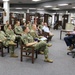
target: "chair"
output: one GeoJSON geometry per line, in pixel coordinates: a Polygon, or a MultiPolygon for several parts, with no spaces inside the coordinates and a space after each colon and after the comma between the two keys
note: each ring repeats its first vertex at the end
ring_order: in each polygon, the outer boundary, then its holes
{"type": "Polygon", "coordinates": [[[43,31],[45,30],[42,30],[42,36],[46,37],[47,38],[47,42],[51,41],[52,37],[53,36],[48,35],[50,34],[46,32],[43,31]]]}
{"type": "Polygon", "coordinates": [[[9,54],[9,46],[7,47],[4,46],[2,41],[0,41],[0,49],[2,50],[0,50],[2,58],[4,55],[3,48],[5,48],[6,50],[6,47],[9,54]]]}
{"type": "Polygon", "coordinates": [[[22,41],[21,39],[21,59],[20,57],[21,63],[23,61],[23,57],[30,57],[32,59],[32,63],[34,63],[34,58],[35,60],[34,55],[35,53],[36,55],[36,59],[37,57],[37,53],[38,55],[37,50],[34,50],[34,47],[30,46],[26,46],[22,41]],[[31,48],[31,50],[26,50],[27,48],[31,48]]]}
{"type": "Polygon", "coordinates": [[[1,55],[3,58],[4,53],[3,55],[3,44],[0,40],[0,49],[1,55]]]}
{"type": "Polygon", "coordinates": [[[4,55],[3,48],[7,49],[8,54],[9,52],[9,47],[12,46],[17,46],[13,44],[9,44],[6,48],[6,46],[4,46],[2,41],[0,41],[0,49],[2,50],[0,50],[2,58],[4,55]]]}
{"type": "Polygon", "coordinates": [[[17,49],[20,41],[20,37],[16,37],[15,41],[14,41],[17,45],[17,49]]]}
{"type": "Polygon", "coordinates": [[[75,51],[70,51],[72,52],[67,52],[67,55],[72,54],[72,58],[74,58],[75,56],[75,51]]]}

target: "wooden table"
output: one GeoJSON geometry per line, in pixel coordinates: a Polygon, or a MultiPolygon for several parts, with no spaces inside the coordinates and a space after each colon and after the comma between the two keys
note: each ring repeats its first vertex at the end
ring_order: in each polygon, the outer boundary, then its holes
{"type": "Polygon", "coordinates": [[[62,37],[62,32],[72,32],[74,30],[62,30],[64,29],[60,30],[60,41],[62,37]]]}

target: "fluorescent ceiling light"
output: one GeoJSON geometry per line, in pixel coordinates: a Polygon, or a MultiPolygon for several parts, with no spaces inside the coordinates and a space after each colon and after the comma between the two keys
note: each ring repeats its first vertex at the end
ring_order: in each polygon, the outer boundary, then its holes
{"type": "Polygon", "coordinates": [[[58,6],[67,6],[69,4],[58,4],[58,6]]]}
{"type": "Polygon", "coordinates": [[[14,8],[17,9],[23,9],[21,8],[14,8]]]}
{"type": "Polygon", "coordinates": [[[53,6],[43,6],[47,8],[51,7],[53,6]]]}
{"type": "Polygon", "coordinates": [[[59,10],[61,8],[51,8],[54,10],[59,10]]]}
{"type": "Polygon", "coordinates": [[[4,1],[10,1],[8,0],[1,0],[4,1]]]}
{"type": "Polygon", "coordinates": [[[31,9],[37,9],[35,8],[28,8],[31,9]]]}
{"type": "Polygon", "coordinates": [[[36,2],[38,1],[42,1],[40,0],[31,0],[36,2]]]}
{"type": "Polygon", "coordinates": [[[39,8],[36,10],[45,10],[40,8],[39,8]]]}
{"type": "Polygon", "coordinates": [[[74,8],[75,10],[75,7],[71,7],[74,8]]]}

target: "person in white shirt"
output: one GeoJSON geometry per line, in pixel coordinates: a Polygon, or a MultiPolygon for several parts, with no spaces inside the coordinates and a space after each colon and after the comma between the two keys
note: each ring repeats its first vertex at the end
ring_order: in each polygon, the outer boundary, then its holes
{"type": "Polygon", "coordinates": [[[46,22],[45,22],[43,27],[42,30],[45,30],[43,31],[49,33],[50,36],[54,36],[54,34],[50,31],[46,22]]]}

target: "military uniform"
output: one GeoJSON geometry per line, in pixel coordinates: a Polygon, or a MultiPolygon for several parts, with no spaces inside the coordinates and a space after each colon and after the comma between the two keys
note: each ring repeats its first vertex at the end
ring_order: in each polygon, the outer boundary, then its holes
{"type": "Polygon", "coordinates": [[[33,38],[34,39],[39,38],[41,37],[37,35],[36,32],[37,31],[32,30],[31,29],[30,34],[33,38]]]}
{"type": "Polygon", "coordinates": [[[4,30],[6,33],[7,27],[8,25],[4,25],[4,30]]]}
{"type": "Polygon", "coordinates": [[[10,44],[10,55],[14,54],[14,47],[15,43],[7,38],[5,37],[4,33],[0,33],[0,39],[5,47],[8,47],[10,44]]]}
{"type": "Polygon", "coordinates": [[[6,32],[7,37],[8,36],[10,40],[15,41],[16,37],[16,35],[12,29],[7,29],[6,32]]]}
{"type": "Polygon", "coordinates": [[[32,25],[31,24],[27,24],[27,25],[31,31],[32,28],[32,25]]]}
{"type": "Polygon", "coordinates": [[[3,32],[5,31],[0,30],[0,34],[4,35],[5,36],[7,35],[3,32]]]}
{"type": "Polygon", "coordinates": [[[43,26],[44,25],[39,25],[39,27],[42,31],[43,26]]]}
{"type": "Polygon", "coordinates": [[[23,31],[22,27],[20,26],[15,25],[15,28],[14,29],[16,34],[20,34],[21,35],[23,31]]]}
{"type": "MultiPolygon", "coordinates": [[[[46,45],[46,42],[42,41],[38,42],[37,44],[33,45],[35,49],[35,50],[39,50],[39,51],[43,50],[44,52],[45,57],[48,57],[48,49],[46,45]]],[[[28,33],[28,34],[23,33],[21,37],[21,38],[24,43],[24,44],[28,44],[29,43],[34,42],[34,40],[32,36],[28,33]]]]}
{"type": "MultiPolygon", "coordinates": [[[[35,41],[42,41],[46,42],[47,40],[48,39],[42,36],[38,36],[36,32],[37,31],[32,30],[31,29],[30,34],[33,38],[35,41]]],[[[49,47],[53,45],[49,43],[48,43],[45,44],[49,47]]]]}

